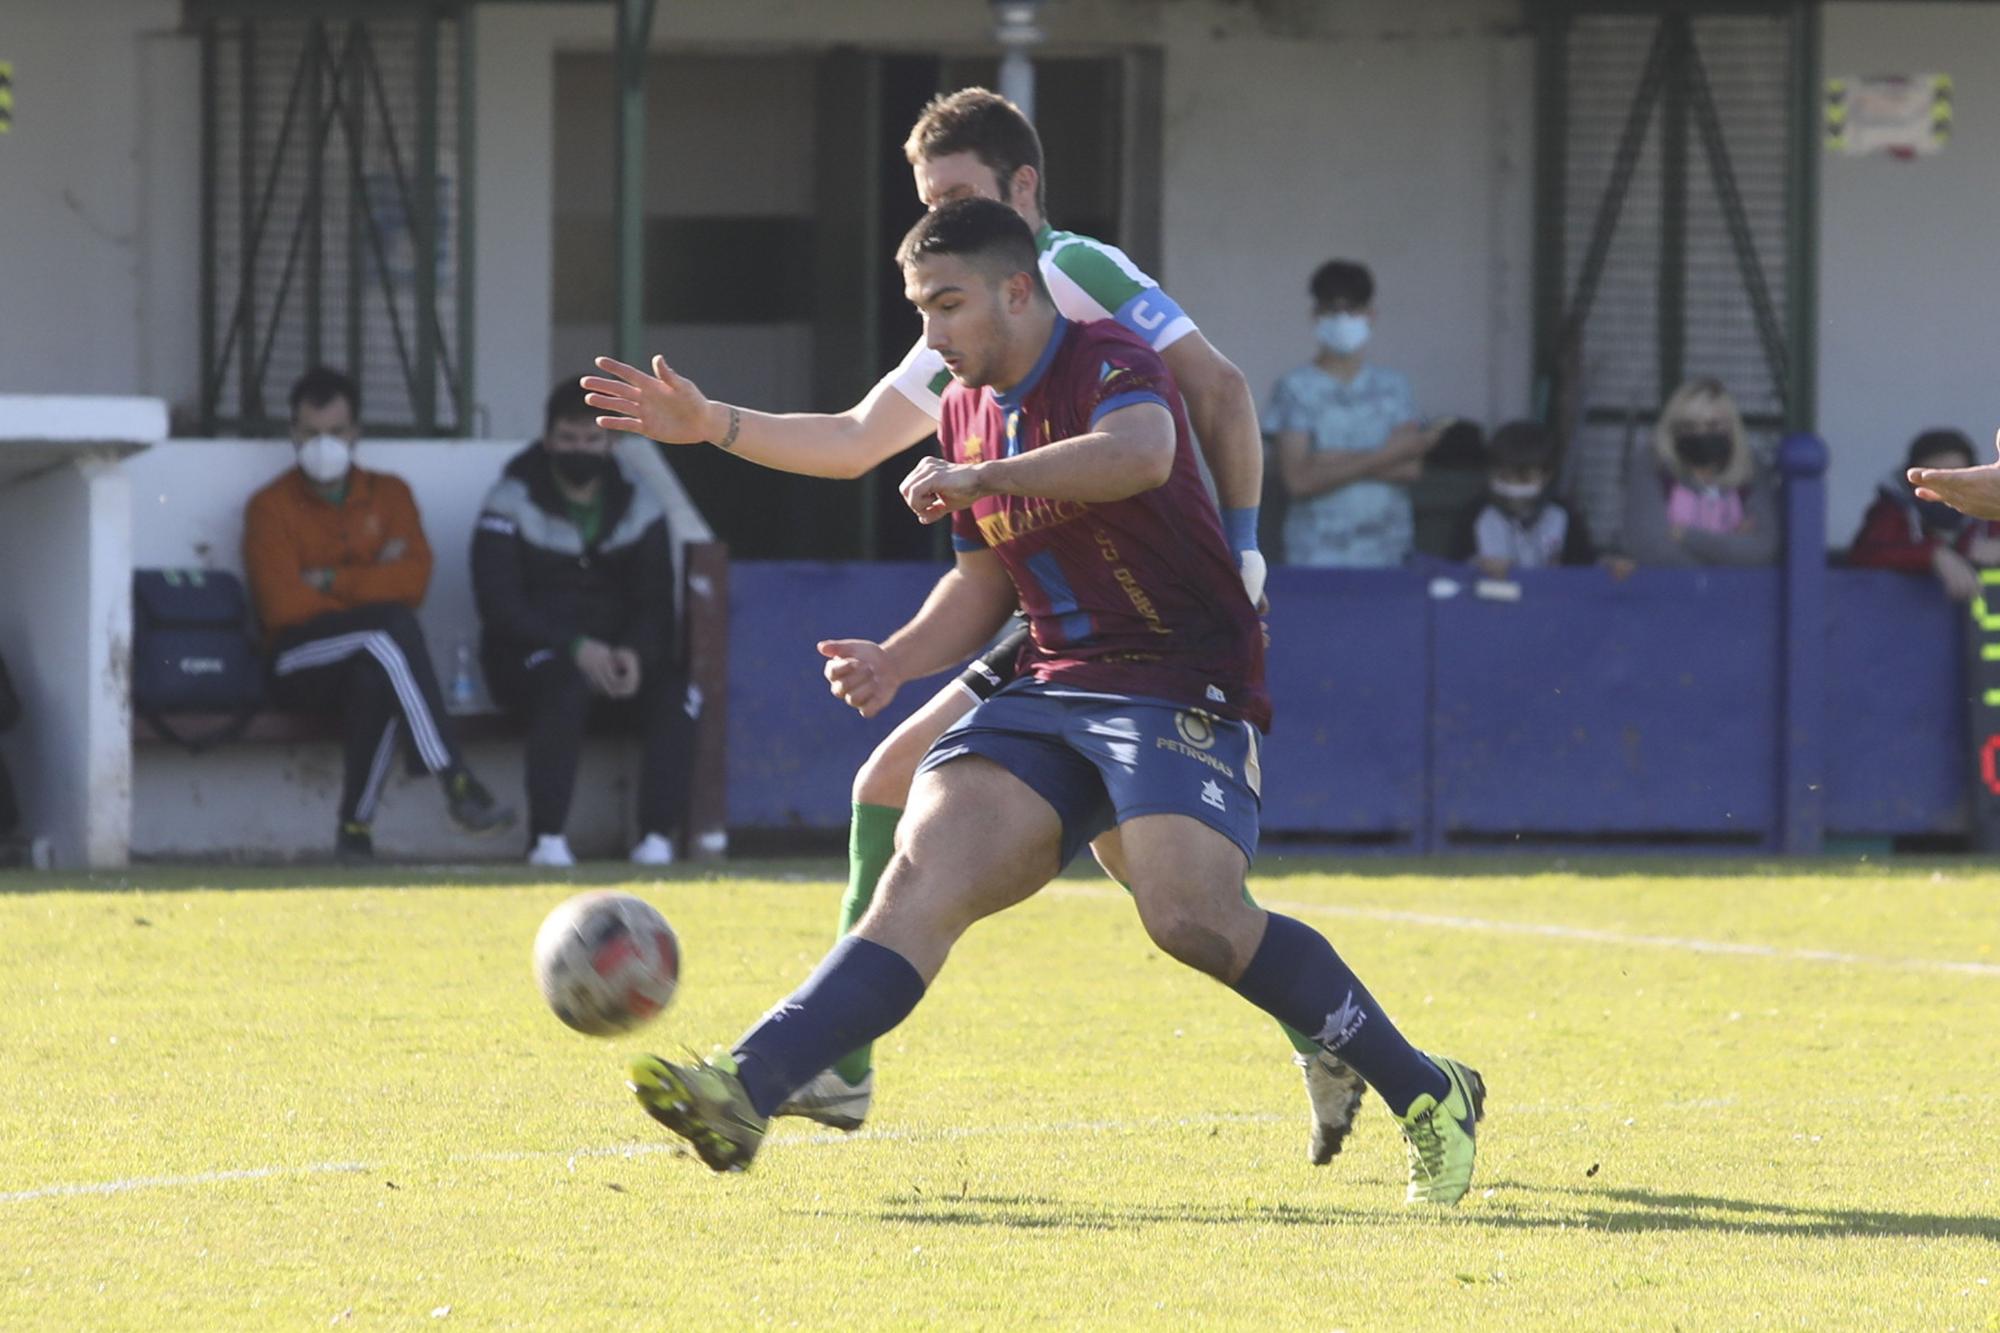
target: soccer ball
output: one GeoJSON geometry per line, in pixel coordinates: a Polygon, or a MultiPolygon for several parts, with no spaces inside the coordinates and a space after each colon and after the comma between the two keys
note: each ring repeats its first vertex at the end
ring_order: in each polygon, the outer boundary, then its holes
{"type": "Polygon", "coordinates": [[[590,1035],[609,1036],[629,1031],[652,1019],[670,1003],[677,985],[680,957],[676,936],[662,915],[642,899],[623,892],[597,891],[574,896],[554,909],[539,928],[534,945],[534,968],[542,994],[557,1017],[573,1029],[590,1035]]]}

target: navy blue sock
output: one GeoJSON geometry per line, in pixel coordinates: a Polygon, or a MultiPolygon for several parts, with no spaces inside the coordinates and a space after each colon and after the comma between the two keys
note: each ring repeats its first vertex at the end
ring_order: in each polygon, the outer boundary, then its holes
{"type": "Polygon", "coordinates": [[[1266,932],[1252,960],[1232,989],[1291,1028],[1307,1034],[1358,1072],[1400,1117],[1417,1096],[1427,1092],[1442,1099],[1450,1088],[1442,1072],[1402,1036],[1374,998],[1323,937],[1302,922],[1270,912],[1266,932]]]}
{"type": "Polygon", "coordinates": [[[767,1014],[734,1048],[740,1077],[757,1113],[768,1116],[794,1091],[847,1054],[893,1029],[914,1009],[925,993],[925,983],[913,965],[896,951],[863,938],[848,936],[839,942],[802,986],[767,1014]]]}

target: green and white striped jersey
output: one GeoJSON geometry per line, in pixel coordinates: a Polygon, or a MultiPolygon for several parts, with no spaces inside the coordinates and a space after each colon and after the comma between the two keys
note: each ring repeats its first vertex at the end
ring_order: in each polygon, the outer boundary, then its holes
{"type": "MultiPolygon", "coordinates": [[[[1076,321],[1114,319],[1160,352],[1197,329],[1195,324],[1159,286],[1115,246],[1044,224],[1036,238],[1040,269],[1061,315],[1076,321]]],[[[941,396],[951,377],[940,356],[919,341],[886,380],[935,420],[941,415],[941,396]]]]}

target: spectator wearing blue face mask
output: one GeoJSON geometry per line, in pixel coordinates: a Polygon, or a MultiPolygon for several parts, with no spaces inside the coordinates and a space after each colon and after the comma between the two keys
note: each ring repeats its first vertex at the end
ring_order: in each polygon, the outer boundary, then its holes
{"type": "Polygon", "coordinates": [[[1848,556],[1850,565],[1935,574],[1951,599],[1967,602],[1980,591],[1978,568],[2000,566],[2000,523],[1971,518],[1942,503],[1919,501],[1905,475],[1908,468],[1962,468],[1974,465],[1974,446],[1967,436],[1953,429],[1934,429],[1923,432],[1910,444],[1905,463],[1882,480],[1848,556]]]}
{"type": "Polygon", "coordinates": [[[1284,558],[1288,563],[1323,567],[1378,568],[1401,565],[1409,556],[1413,542],[1413,514],[1407,487],[1421,476],[1424,458],[1437,443],[1449,421],[1421,428],[1407,377],[1363,359],[1374,321],[1374,282],[1368,268],[1350,261],[1336,259],[1320,266],[1310,280],[1316,347],[1314,359],[1284,375],[1275,386],[1262,423],[1266,434],[1275,437],[1278,471],[1289,501],[1284,524],[1284,558]]]}

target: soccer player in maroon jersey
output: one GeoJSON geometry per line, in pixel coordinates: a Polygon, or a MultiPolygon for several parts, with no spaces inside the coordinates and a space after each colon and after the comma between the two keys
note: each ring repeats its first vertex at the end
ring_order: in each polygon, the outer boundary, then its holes
{"type": "Polygon", "coordinates": [[[1161,949],[1318,1041],[1364,1077],[1395,1115],[1409,1145],[1408,1201],[1455,1203],[1469,1188],[1485,1087],[1475,1070],[1414,1049],[1323,937],[1300,922],[1250,904],[1243,884],[1258,839],[1258,731],[1269,726],[1261,637],[1214,507],[1198,477],[1182,400],[1158,355],[1110,322],[1075,324],[1058,315],[1038,271],[1032,233],[1005,204],[971,198],[932,211],[908,234],[897,256],[929,342],[953,372],[939,431],[946,457],[924,460],[902,484],[904,499],[923,522],[951,521],[957,558],[913,619],[881,644],[848,641],[826,671],[836,693],[865,714],[880,711],[903,682],[957,665],[987,640],[1019,601],[1033,639],[1022,674],[942,735],[920,765],[894,858],[867,914],[804,984],[723,1055],[687,1066],[644,1055],[630,1065],[630,1084],[644,1106],[718,1171],[747,1167],[786,1096],[850,1050],[891,1030],[915,1008],[958,937],[976,921],[1030,898],[1093,838],[1114,828],[1123,869],[1148,934],[1161,949]]]}

